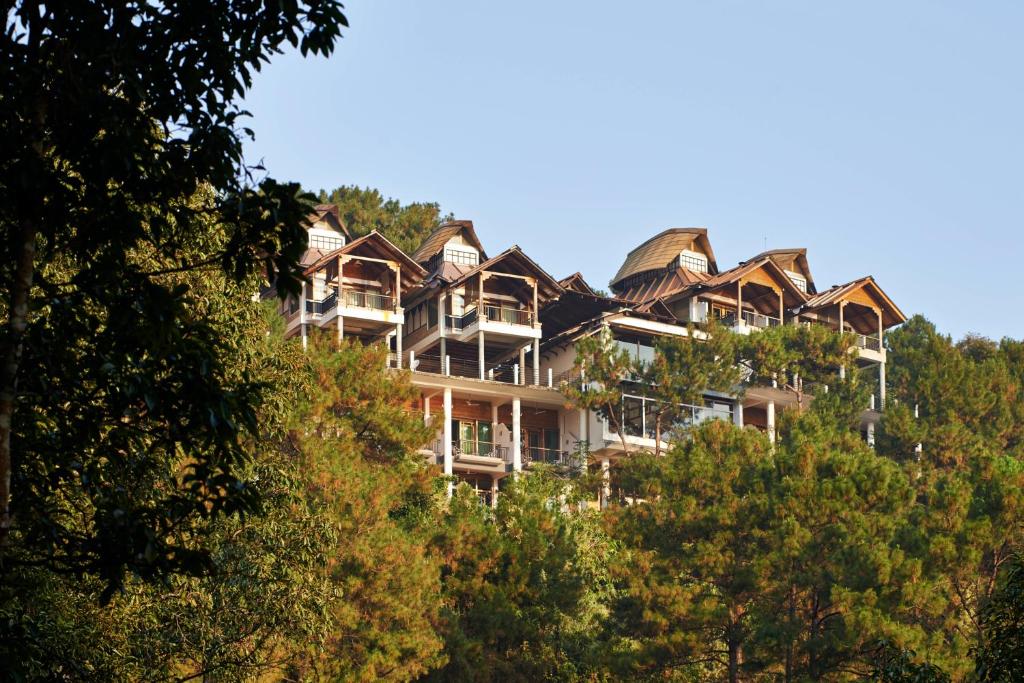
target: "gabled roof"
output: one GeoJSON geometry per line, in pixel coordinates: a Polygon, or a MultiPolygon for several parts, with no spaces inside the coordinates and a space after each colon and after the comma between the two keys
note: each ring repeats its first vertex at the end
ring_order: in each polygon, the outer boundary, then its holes
{"type": "Polygon", "coordinates": [[[529,275],[536,278],[538,283],[538,297],[541,303],[557,297],[564,291],[557,281],[535,262],[527,256],[516,244],[502,253],[470,269],[457,278],[451,281],[450,286],[456,286],[462,283],[483,271],[505,272],[518,275],[529,275]]]}
{"type": "Polygon", "coordinates": [[[810,294],[816,294],[816,289],[806,256],[807,248],[782,248],[762,252],[753,257],[751,261],[758,260],[765,257],[769,257],[784,270],[788,268],[795,271],[793,268],[789,268],[789,264],[795,263],[801,271],[805,274],[807,282],[807,292],[810,294]]]}
{"type": "Polygon", "coordinates": [[[321,268],[341,255],[351,254],[365,256],[371,258],[394,261],[399,264],[403,288],[410,287],[420,282],[426,275],[426,270],[412,259],[380,233],[375,230],[368,234],[354,240],[339,248],[327,253],[306,268],[304,273],[308,275],[321,268]]]}
{"type": "Polygon", "coordinates": [[[696,243],[700,251],[708,255],[709,272],[713,274],[718,272],[717,264],[708,238],[706,228],[689,227],[687,228],[671,228],[656,235],[630,251],[622,265],[611,281],[612,287],[629,277],[643,272],[660,270],[668,268],[681,252],[696,243]]]}
{"type": "Polygon", "coordinates": [[[748,261],[712,277],[699,285],[700,289],[709,290],[719,289],[735,283],[745,276],[757,270],[762,269],[768,273],[781,287],[789,298],[785,302],[787,307],[799,305],[807,301],[807,295],[795,285],[782,269],[768,255],[759,259],[748,261]]]}
{"type": "Polygon", "coordinates": [[[351,239],[352,235],[341,219],[339,210],[337,206],[332,204],[319,204],[314,207],[312,212],[306,216],[310,228],[317,223],[323,221],[327,223],[331,228],[344,235],[347,239],[351,239]]]}
{"type": "Polygon", "coordinates": [[[584,279],[580,272],[577,272],[557,282],[564,290],[571,291],[592,295],[596,295],[596,291],[584,279]]]}
{"type": "Polygon", "coordinates": [[[842,285],[836,285],[825,291],[810,298],[803,306],[803,310],[815,310],[836,304],[841,301],[848,300],[859,290],[864,290],[871,299],[875,301],[882,312],[883,324],[886,328],[905,322],[907,318],[896,305],[878,285],[871,276],[866,276],[842,285]]]}
{"type": "Polygon", "coordinates": [[[460,234],[473,246],[479,250],[481,260],[487,259],[484,249],[475,232],[472,221],[464,220],[458,220],[448,222],[434,229],[414,253],[411,258],[419,263],[424,264],[437,254],[452,237],[460,234]]]}

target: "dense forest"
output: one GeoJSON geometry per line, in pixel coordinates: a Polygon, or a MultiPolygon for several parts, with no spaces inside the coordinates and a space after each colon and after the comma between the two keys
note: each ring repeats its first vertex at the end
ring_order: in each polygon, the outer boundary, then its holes
{"type": "MultiPolygon", "coordinates": [[[[666,453],[633,452],[605,481],[587,471],[537,468],[505,488],[491,510],[463,485],[448,500],[445,480],[417,454],[430,429],[406,408],[414,394],[407,374],[385,369],[385,349],[349,343],[308,349],[285,339],[273,305],[252,295],[271,280],[282,295],[298,291],[311,195],[245,161],[243,96],[264,64],[287,47],[305,55],[331,55],[347,21],[337,1],[309,0],[259,5],[212,0],[192,4],[9,2],[0,43],[0,324],[0,679],[16,681],[457,680],[1009,681],[1024,670],[1024,569],[1020,561],[1024,483],[1024,342],[970,337],[955,342],[918,316],[888,335],[890,399],[872,448],[861,436],[857,417],[870,389],[854,371],[838,377],[850,340],[816,329],[784,326],[742,339],[712,328],[708,342],[666,342],[650,366],[632,366],[597,335],[576,350],[596,384],[566,387],[567,401],[615,419],[616,381],[626,373],[646,379],[665,407],[658,427],[675,438],[666,453]],[[774,444],[761,432],[718,421],[673,431],[672,407],[711,387],[733,385],[740,370],[748,383],[775,382],[797,396],[798,409],[783,412],[774,444]],[[612,503],[604,511],[585,504],[607,485],[612,503]]],[[[403,205],[372,190],[345,185],[319,198],[336,203],[356,234],[377,229],[408,250],[443,217],[437,204],[403,205]]]]}

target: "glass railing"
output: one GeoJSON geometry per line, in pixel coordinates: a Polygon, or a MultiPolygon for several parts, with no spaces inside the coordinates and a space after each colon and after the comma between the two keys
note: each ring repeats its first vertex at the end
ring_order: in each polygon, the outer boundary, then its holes
{"type": "MultiPolygon", "coordinates": [[[[659,411],[659,402],[651,398],[624,394],[622,402],[622,420],[623,430],[626,435],[651,439],[656,438],[656,417],[659,411]]],[[[673,422],[661,424],[662,438],[673,429],[691,427],[713,419],[733,420],[733,411],[731,406],[711,404],[700,406],[679,403],[672,416],[673,422]]]]}
{"type": "Polygon", "coordinates": [[[315,316],[321,316],[325,314],[336,307],[338,298],[337,291],[333,291],[321,300],[306,300],[306,312],[315,316]]]}
{"type": "MultiPolygon", "coordinates": [[[[512,462],[509,447],[490,442],[484,441],[452,440],[452,457],[457,460],[465,456],[496,458],[506,462],[512,462]]],[[[444,440],[436,440],[433,452],[437,455],[443,455],[444,440]]]]}

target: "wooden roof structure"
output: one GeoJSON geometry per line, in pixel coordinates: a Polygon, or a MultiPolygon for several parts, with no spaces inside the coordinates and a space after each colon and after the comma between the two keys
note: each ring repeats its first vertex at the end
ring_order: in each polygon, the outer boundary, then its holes
{"type": "Polygon", "coordinates": [[[765,256],[759,259],[748,261],[708,279],[699,285],[700,289],[707,291],[719,289],[744,281],[768,285],[768,281],[763,279],[765,276],[776,284],[782,292],[785,306],[789,308],[804,304],[807,300],[807,295],[798,287],[772,258],[765,256]]]}
{"type": "Polygon", "coordinates": [[[880,311],[882,315],[883,327],[888,328],[903,323],[908,319],[886,293],[878,285],[872,276],[866,276],[842,285],[836,285],[825,291],[810,298],[802,308],[808,311],[817,311],[843,302],[860,304],[880,311]]]}
{"type": "Polygon", "coordinates": [[[342,255],[363,256],[376,260],[397,262],[400,266],[402,290],[410,288],[420,283],[426,275],[426,270],[380,233],[375,230],[368,234],[356,239],[337,249],[329,252],[307,267],[304,272],[308,276],[342,255]]]}
{"type": "Polygon", "coordinates": [[[502,253],[470,269],[451,282],[449,286],[457,286],[484,271],[517,275],[529,275],[537,280],[537,291],[539,302],[542,304],[561,295],[564,291],[558,282],[534,261],[525,254],[518,245],[514,245],[502,253]]]}
{"type": "Polygon", "coordinates": [[[419,263],[424,264],[441,251],[446,243],[455,236],[461,234],[464,240],[479,250],[481,262],[487,258],[483,247],[475,232],[472,221],[466,220],[448,221],[431,232],[417,250],[413,253],[412,258],[419,263]]]}
{"type": "Polygon", "coordinates": [[[718,270],[713,251],[707,236],[707,228],[688,227],[686,228],[670,228],[649,239],[629,252],[625,260],[610,283],[613,288],[624,280],[640,273],[667,269],[683,250],[697,246],[697,250],[707,255],[709,273],[716,274],[718,270]]]}
{"type": "Polygon", "coordinates": [[[328,227],[340,233],[345,236],[346,240],[351,239],[352,235],[341,219],[339,210],[337,206],[333,204],[319,204],[314,207],[312,212],[308,214],[306,219],[310,227],[314,227],[317,223],[322,222],[326,223],[328,227]]]}
{"type": "Polygon", "coordinates": [[[585,294],[596,295],[596,291],[587,283],[579,271],[569,276],[558,281],[558,284],[567,291],[572,291],[585,294]]]}
{"type": "Polygon", "coordinates": [[[807,282],[807,293],[812,295],[817,292],[806,255],[806,248],[782,248],[765,251],[753,257],[750,261],[754,261],[766,257],[770,258],[782,269],[804,274],[807,282]]]}

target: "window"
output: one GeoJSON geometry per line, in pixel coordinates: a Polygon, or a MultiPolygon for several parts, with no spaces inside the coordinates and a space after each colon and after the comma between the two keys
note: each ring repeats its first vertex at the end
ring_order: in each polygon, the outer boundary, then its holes
{"type": "Polygon", "coordinates": [[[679,254],[678,261],[678,266],[697,272],[708,272],[708,264],[707,257],[702,254],[694,252],[685,251],[679,254]]]}
{"type": "Polygon", "coordinates": [[[466,265],[478,265],[478,254],[474,252],[447,248],[445,250],[444,260],[455,264],[466,265]]]}
{"type": "Polygon", "coordinates": [[[340,237],[334,237],[311,233],[309,236],[309,247],[325,251],[332,251],[344,246],[344,238],[340,237]]]}
{"type": "Polygon", "coordinates": [[[807,283],[806,279],[801,276],[787,271],[787,274],[795,285],[802,291],[806,293],[807,291],[807,283]]]}

